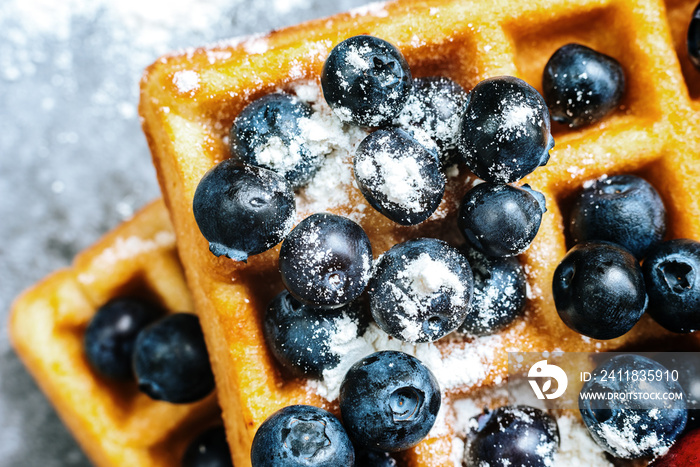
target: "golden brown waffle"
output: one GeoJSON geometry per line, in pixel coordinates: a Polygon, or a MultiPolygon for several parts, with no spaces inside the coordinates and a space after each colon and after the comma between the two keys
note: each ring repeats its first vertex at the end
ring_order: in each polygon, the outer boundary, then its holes
{"type": "Polygon", "coordinates": [[[129,222],[122,225],[76,258],[72,267],[55,273],[22,295],[15,303],[11,314],[10,335],[16,351],[56,409],[62,419],[95,465],[102,467],[138,466],[147,467],[178,465],[185,448],[202,429],[220,419],[215,394],[193,404],[179,405],[156,401],[139,392],[135,383],[116,383],[99,377],[91,370],[83,353],[82,339],[86,327],[97,308],[112,298],[128,295],[149,298],[171,312],[193,311],[192,300],[187,288],[175,247],[175,239],[164,204],[160,201],[149,206],[129,222]]]}
{"type": "MultiPolygon", "coordinates": [[[[148,69],[142,83],[140,111],[162,189],[175,226],[180,252],[209,347],[228,434],[237,467],[250,465],[249,448],[256,429],[275,410],[294,403],[308,403],[335,409],[303,381],[284,379],[264,343],[260,316],[272,297],[283,289],[277,270],[279,247],[250,259],[246,265],[212,255],[192,216],[192,199],[198,182],[210,167],[229,156],[226,139],[231,123],[244,106],[263,95],[307,79],[317,85],[324,60],[334,45],[351,35],[370,34],[396,44],[406,58],[415,77],[439,75],[450,77],[468,90],[488,76],[516,75],[541,90],[541,74],[546,61],[559,46],[576,41],[618,59],[626,72],[627,88],[621,107],[596,125],[574,130],[558,125],[552,129],[556,143],[549,164],[522,180],[546,195],[548,209],[535,242],[521,258],[528,277],[530,292],[526,314],[498,336],[484,358],[485,373],[476,380],[448,392],[443,403],[503,379],[507,350],[599,351],[647,345],[672,336],[646,316],[629,334],[609,341],[594,341],[567,328],[557,316],[551,293],[552,273],[570,245],[564,230],[570,198],[586,180],[606,174],[635,173],[648,179],[660,192],[669,212],[669,238],[684,237],[700,240],[700,110],[698,73],[678,61],[684,58],[682,38],[695,0],[669,2],[670,16],[661,0],[448,0],[420,1],[402,0],[269,33],[265,36],[223,43],[162,58],[148,69]]],[[[357,188],[347,187],[347,199],[328,210],[343,215],[363,213],[359,221],[369,235],[375,256],[402,240],[422,236],[452,237],[456,204],[466,191],[470,174],[462,167],[460,176],[451,179],[438,214],[417,227],[399,227],[369,207],[357,188]]],[[[451,432],[430,437],[403,455],[408,466],[450,465],[451,432]]],[[[484,343],[479,341],[436,343],[446,355],[460,347],[477,349],[482,355],[484,343]]],[[[298,198],[298,221],[313,212],[298,198]]],[[[688,338],[697,346],[697,335],[688,338]]]]}

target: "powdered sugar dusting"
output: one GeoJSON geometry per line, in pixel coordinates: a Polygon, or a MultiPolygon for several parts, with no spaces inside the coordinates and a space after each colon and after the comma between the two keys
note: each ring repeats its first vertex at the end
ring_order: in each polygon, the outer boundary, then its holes
{"type": "Polygon", "coordinates": [[[491,369],[495,352],[501,347],[502,340],[498,335],[481,338],[469,343],[462,343],[444,350],[434,343],[414,344],[395,339],[384,332],[372,322],[361,337],[357,338],[357,323],[346,323],[342,332],[333,337],[330,344],[330,352],[340,356],[341,361],[334,369],[323,371],[323,377],[321,381],[308,380],[306,384],[309,388],[329,401],[333,401],[338,397],[342,381],[349,368],[357,361],[375,352],[383,350],[392,350],[404,352],[416,357],[433,372],[443,392],[455,389],[478,385],[486,376],[491,369]]]}
{"type": "MultiPolygon", "coordinates": [[[[297,195],[297,206],[300,217],[310,213],[327,211],[334,207],[343,206],[350,207],[348,195],[354,185],[354,179],[352,175],[352,159],[355,149],[368,132],[356,126],[343,123],[333,112],[322,97],[320,87],[314,83],[300,82],[291,87],[297,98],[310,104],[315,113],[308,119],[304,119],[300,127],[302,135],[314,152],[322,154],[326,157],[319,170],[311,180],[297,195]]],[[[357,220],[362,217],[364,205],[354,206],[354,214],[347,216],[357,220]]]]}
{"type": "MultiPolygon", "coordinates": [[[[173,233],[168,231],[160,231],[151,239],[146,239],[137,236],[119,237],[115,240],[114,245],[106,249],[93,260],[94,267],[105,270],[110,270],[110,267],[121,261],[128,260],[155,250],[175,247],[175,237],[173,233]]],[[[90,284],[97,280],[91,273],[83,273],[78,276],[78,280],[85,284],[90,284]]]]}
{"type": "Polygon", "coordinates": [[[355,8],[349,11],[352,17],[360,16],[364,16],[369,15],[382,18],[388,16],[388,12],[385,8],[387,2],[374,2],[361,7],[355,8]]]}
{"type": "Polygon", "coordinates": [[[184,94],[186,93],[190,93],[197,90],[199,87],[199,76],[197,72],[190,70],[182,70],[177,72],[173,76],[173,82],[176,86],[179,92],[184,94]]]}

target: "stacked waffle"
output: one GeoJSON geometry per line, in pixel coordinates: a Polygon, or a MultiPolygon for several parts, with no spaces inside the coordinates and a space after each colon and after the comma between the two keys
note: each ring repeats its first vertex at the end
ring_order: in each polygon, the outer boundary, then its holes
{"type": "MultiPolygon", "coordinates": [[[[247,264],[212,255],[196,223],[191,205],[200,180],[215,164],[230,157],[227,133],[243,107],[262,96],[280,90],[321,96],[319,78],[326,57],[338,42],[361,33],[379,37],[399,47],[415,77],[447,76],[469,91],[484,78],[503,75],[517,76],[541,91],[542,71],[552,53],[567,43],[579,43],[616,58],[624,69],[628,86],[620,107],[601,121],[578,130],[555,124],[553,134],[556,143],[549,162],[522,180],[545,196],[548,209],[534,243],[519,257],[527,276],[529,294],[525,313],[506,329],[488,338],[451,338],[431,343],[447,361],[462,355],[478,369],[443,389],[444,423],[419,444],[400,455],[407,466],[450,466],[455,436],[453,403],[504,381],[508,351],[600,351],[630,348],[656,350],[677,338],[645,316],[628,334],[606,341],[592,340],[569,329],[557,315],[551,290],[553,272],[571,245],[565,231],[571,200],[585,181],[605,175],[632,173],[647,179],[660,193],[668,213],[668,238],[700,239],[700,201],[696,182],[700,176],[700,141],[696,129],[700,124],[699,73],[687,64],[684,34],[695,2],[687,1],[624,0],[442,1],[419,2],[408,0],[379,5],[255,37],[188,51],[163,58],[149,68],[142,82],[141,116],[177,241],[177,246],[207,342],[235,466],[250,466],[250,447],[257,428],[276,410],[294,404],[316,405],[338,413],[337,401],[318,382],[287,376],[277,364],[263,338],[262,314],[270,301],[284,288],[278,270],[279,247],[249,258],[247,264]]],[[[320,170],[308,187],[298,190],[296,223],[319,210],[356,219],[369,236],[375,257],[399,243],[419,236],[453,240],[459,201],[475,179],[462,165],[450,176],[442,202],[433,216],[417,226],[405,227],[392,222],[372,208],[352,181],[351,159],[357,142],[350,134],[344,147],[336,148],[335,166],[320,170]]],[[[21,355],[30,355],[21,338],[30,332],[22,319],[39,299],[31,295],[17,306],[14,330],[21,355]]],[[[44,374],[58,389],[70,383],[37,369],[40,382],[44,374]]],[[[49,363],[51,352],[27,359],[30,366],[49,363]]],[[[683,338],[686,348],[700,348],[697,333],[683,338]]],[[[83,428],[75,427],[79,440],[94,426],[85,418],[83,428]]],[[[87,452],[93,452],[96,441],[84,440],[87,452]]],[[[71,361],[81,361],[74,347],[71,361]]]]}

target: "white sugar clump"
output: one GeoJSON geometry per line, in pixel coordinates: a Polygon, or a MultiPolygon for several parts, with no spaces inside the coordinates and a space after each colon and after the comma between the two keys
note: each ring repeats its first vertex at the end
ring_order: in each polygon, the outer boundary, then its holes
{"type": "MultiPolygon", "coordinates": [[[[345,124],[334,114],[321,95],[320,88],[314,83],[301,82],[294,85],[292,90],[299,99],[310,104],[314,112],[310,118],[303,119],[300,123],[301,134],[312,154],[319,154],[325,157],[321,167],[306,186],[299,190],[297,197],[297,205],[300,215],[316,212],[328,211],[332,207],[349,205],[348,193],[355,182],[352,173],[352,155],[359,144],[367,135],[367,131],[354,125],[345,124]]],[[[356,217],[361,217],[358,205],[356,217]]]]}
{"type": "MultiPolygon", "coordinates": [[[[624,419],[622,427],[617,427],[608,421],[597,425],[593,429],[597,435],[605,441],[617,457],[628,458],[636,458],[651,450],[655,456],[663,455],[668,449],[670,444],[666,439],[658,437],[656,433],[651,432],[641,436],[638,426],[642,418],[640,409],[637,413],[628,413],[624,419]]],[[[648,409],[646,417],[651,418],[648,409]]]]}
{"type": "MultiPolygon", "coordinates": [[[[425,177],[421,173],[421,165],[412,153],[398,153],[386,150],[374,153],[371,157],[358,157],[355,166],[356,175],[374,190],[380,192],[388,201],[409,211],[418,211],[423,209],[421,201],[421,191],[426,185],[425,177]]],[[[388,142],[389,138],[386,137],[382,139],[388,142]]]]}
{"type": "Polygon", "coordinates": [[[295,167],[301,162],[302,157],[299,142],[292,140],[288,146],[277,136],[273,136],[262,145],[256,148],[255,157],[257,163],[274,171],[283,174],[289,171],[295,167]]]}
{"type": "Polygon", "coordinates": [[[433,259],[426,253],[422,253],[418,258],[410,262],[405,269],[400,272],[398,277],[407,279],[410,285],[410,289],[416,297],[429,297],[446,289],[450,291],[449,297],[452,302],[453,306],[457,306],[462,305],[464,301],[462,297],[465,290],[460,278],[442,261],[433,259]]]}
{"type": "Polygon", "coordinates": [[[189,93],[196,91],[199,87],[199,76],[197,72],[190,70],[183,70],[176,72],[173,76],[173,82],[176,86],[179,92],[184,94],[189,93]]]}
{"type": "Polygon", "coordinates": [[[582,422],[570,415],[564,415],[557,418],[560,437],[560,445],[559,449],[555,455],[554,464],[557,467],[562,467],[576,465],[585,465],[591,467],[610,467],[613,465],[605,458],[605,453],[590,436],[587,429],[582,422]]]}
{"type": "Polygon", "coordinates": [[[324,370],[321,381],[307,380],[307,386],[322,397],[330,401],[337,399],[343,379],[349,368],[357,361],[377,351],[386,350],[400,351],[415,356],[434,374],[442,391],[475,385],[484,379],[490,370],[495,351],[502,343],[500,336],[490,336],[477,339],[463,347],[456,347],[444,355],[434,343],[413,344],[393,338],[372,323],[361,337],[356,337],[358,324],[348,318],[346,322],[339,323],[338,328],[339,332],[330,339],[329,351],[340,357],[340,362],[334,369],[324,370]]]}

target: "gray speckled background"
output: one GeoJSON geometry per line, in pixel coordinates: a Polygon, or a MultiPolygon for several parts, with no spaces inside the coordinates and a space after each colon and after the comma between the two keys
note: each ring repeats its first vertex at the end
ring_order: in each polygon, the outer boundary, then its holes
{"type": "Polygon", "coordinates": [[[229,37],[262,32],[366,4],[366,0],[249,0],[119,0],[0,0],[0,458],[0,466],[86,466],[90,464],[11,349],[7,333],[8,312],[13,300],[20,292],[54,270],[69,265],[74,255],[159,195],[155,174],[137,116],[138,83],[142,70],[164,52],[179,48],[201,45],[229,37]]]}

